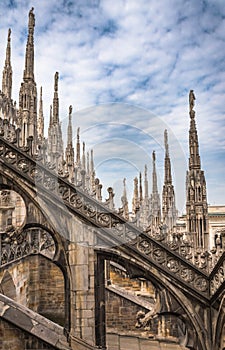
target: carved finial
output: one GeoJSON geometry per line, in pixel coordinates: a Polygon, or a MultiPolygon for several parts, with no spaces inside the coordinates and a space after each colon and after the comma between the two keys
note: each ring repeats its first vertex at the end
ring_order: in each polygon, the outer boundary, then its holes
{"type": "Polygon", "coordinates": [[[8,43],[10,41],[11,37],[11,29],[9,27],[8,32],[8,43]]]}
{"type": "Polygon", "coordinates": [[[158,191],[157,182],[156,162],[156,156],[155,151],[153,151],[152,156],[153,161],[152,178],[152,192],[150,198],[151,218],[151,225],[154,225],[155,227],[159,225],[161,218],[160,198],[158,191]]]}
{"type": "Polygon", "coordinates": [[[85,142],[83,142],[83,147],[82,162],[82,166],[83,170],[86,170],[86,164],[85,149],[85,142]]]}
{"type": "Polygon", "coordinates": [[[29,12],[29,27],[34,27],[35,25],[35,17],[33,12],[34,10],[33,6],[29,12]]]}
{"type": "Polygon", "coordinates": [[[58,84],[59,74],[60,73],[56,72],[54,78],[54,90],[53,107],[53,123],[54,125],[59,124],[59,106],[58,89],[58,84]]]}
{"type": "Polygon", "coordinates": [[[28,35],[26,49],[25,60],[25,64],[24,77],[23,75],[24,81],[29,81],[27,80],[34,81],[34,35],[35,17],[33,11],[33,9],[34,11],[33,6],[29,13],[28,30],[28,35]]]}
{"type": "Polygon", "coordinates": [[[94,161],[93,149],[91,149],[90,165],[90,169],[91,183],[92,189],[94,189],[95,174],[94,161]]]}
{"type": "Polygon", "coordinates": [[[156,165],[156,154],[154,150],[152,153],[153,164],[152,179],[152,193],[156,193],[158,192],[157,185],[157,180],[156,165]]]}
{"type": "Polygon", "coordinates": [[[113,191],[113,188],[112,187],[108,187],[107,189],[108,193],[108,199],[106,199],[106,203],[110,210],[113,210],[114,208],[114,199],[113,199],[115,195],[113,191]]]}
{"type": "Polygon", "coordinates": [[[77,138],[76,153],[76,159],[77,165],[80,165],[80,158],[81,160],[80,155],[80,142],[79,137],[80,129],[78,126],[77,131],[77,138]]]}
{"type": "Polygon", "coordinates": [[[148,199],[148,177],[147,170],[148,172],[147,167],[147,165],[145,165],[145,178],[144,182],[145,194],[145,199],[148,199]]]}
{"type": "Polygon", "coordinates": [[[139,189],[140,203],[141,203],[143,199],[142,188],[142,174],[140,171],[139,176],[139,189]]]}
{"type": "Polygon", "coordinates": [[[89,152],[87,152],[87,171],[88,177],[90,174],[90,165],[89,152]]]}
{"type": "Polygon", "coordinates": [[[53,122],[52,111],[52,105],[50,105],[50,115],[49,126],[52,126],[53,122]]]}
{"type": "Polygon", "coordinates": [[[54,82],[55,80],[54,89],[56,93],[58,90],[58,83],[59,73],[57,72],[55,73],[54,82]]]}
{"type": "Polygon", "coordinates": [[[112,187],[108,187],[107,189],[107,193],[108,192],[110,197],[114,197],[113,188],[112,187]]]}
{"type": "Polygon", "coordinates": [[[2,81],[2,91],[7,98],[11,99],[12,83],[12,76],[11,57],[11,45],[10,41],[11,29],[9,29],[8,32],[8,39],[6,51],[6,55],[5,64],[3,72],[2,81]]]}
{"type": "Polygon", "coordinates": [[[101,195],[102,185],[101,185],[99,180],[97,177],[94,181],[95,190],[96,198],[100,201],[102,201],[102,193],[101,195]]]}
{"type": "Polygon", "coordinates": [[[190,90],[189,95],[189,102],[190,112],[193,110],[194,106],[195,97],[194,92],[193,90],[190,90]]]}
{"type": "Polygon", "coordinates": [[[8,40],[6,52],[6,58],[5,65],[7,66],[11,66],[10,59],[11,59],[10,55],[11,57],[11,30],[9,27],[8,32],[8,40]]]}
{"type": "Polygon", "coordinates": [[[67,147],[68,147],[72,146],[73,148],[72,135],[72,107],[70,104],[69,109],[69,118],[67,132],[67,147]]]}
{"type": "Polygon", "coordinates": [[[91,149],[90,164],[90,171],[92,178],[93,185],[94,184],[93,180],[94,182],[95,173],[94,164],[94,160],[93,149],[91,149]]]}
{"type": "Polygon", "coordinates": [[[164,134],[164,141],[165,149],[166,157],[170,156],[169,155],[168,139],[168,134],[167,129],[165,129],[164,134]]]}
{"type": "Polygon", "coordinates": [[[94,192],[95,190],[95,176],[94,161],[93,149],[91,149],[90,162],[90,171],[91,183],[91,187],[94,192]]]}
{"type": "Polygon", "coordinates": [[[137,214],[136,213],[139,209],[139,205],[138,190],[138,179],[136,176],[134,179],[134,190],[132,202],[132,210],[133,214],[137,214]]]}
{"type": "Polygon", "coordinates": [[[164,180],[164,186],[170,184],[172,185],[171,165],[170,160],[169,154],[169,150],[168,135],[167,130],[164,131],[164,136],[165,152],[164,169],[164,175],[165,173],[164,180]]]}
{"type": "Polygon", "coordinates": [[[152,153],[152,158],[154,163],[156,159],[155,152],[154,150],[152,153]]]}
{"type": "Polygon", "coordinates": [[[39,141],[42,142],[42,141],[44,137],[44,122],[43,109],[42,92],[42,87],[40,87],[40,92],[39,109],[39,113],[37,123],[37,132],[39,141]]]}
{"type": "Polygon", "coordinates": [[[123,196],[121,197],[122,207],[122,213],[123,217],[127,220],[129,220],[129,212],[127,196],[126,189],[126,178],[124,178],[123,181],[123,185],[124,187],[123,192],[123,196]]]}

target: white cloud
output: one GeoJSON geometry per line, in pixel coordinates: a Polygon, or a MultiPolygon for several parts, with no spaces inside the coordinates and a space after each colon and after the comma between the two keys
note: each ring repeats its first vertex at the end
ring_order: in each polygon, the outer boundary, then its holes
{"type": "MultiPolygon", "coordinates": [[[[163,0],[153,1],[141,0],[93,1],[39,0],[17,0],[13,1],[3,0],[0,4],[1,19],[0,24],[0,52],[5,53],[8,26],[12,29],[13,98],[17,100],[20,84],[22,79],[27,30],[27,16],[30,8],[34,5],[36,18],[35,37],[35,76],[38,89],[43,85],[44,111],[47,124],[49,112],[49,107],[52,102],[55,71],[59,71],[60,79],[59,91],[60,97],[60,113],[62,119],[66,118],[69,104],[74,105],[74,129],[79,125],[83,131],[91,126],[101,123],[107,124],[104,130],[106,139],[113,136],[113,126],[109,122],[116,122],[130,125],[149,133],[157,132],[157,138],[162,138],[165,125],[172,130],[187,156],[188,152],[188,130],[189,126],[188,105],[188,91],[194,88],[196,96],[196,115],[202,161],[209,186],[217,182],[217,167],[224,173],[225,169],[224,117],[225,69],[224,60],[225,54],[224,29],[225,25],[223,1],[193,1],[163,0]],[[111,116],[101,105],[95,112],[82,109],[99,104],[106,104],[111,102],[132,103],[154,113],[162,118],[162,124],[155,126],[148,114],[140,113],[129,114],[130,110],[129,106],[117,112],[115,105],[111,116]],[[211,158],[217,148],[220,157],[211,158]]],[[[103,137],[101,127],[96,127],[87,135],[90,143],[99,145],[103,137]]],[[[210,202],[224,202],[224,191],[211,191],[210,202]]],[[[138,129],[133,138],[139,149],[141,137],[138,129]]],[[[126,149],[117,144],[117,151],[127,156],[126,149]]],[[[0,57],[0,66],[3,68],[5,58],[3,53],[0,57]]],[[[182,169],[183,188],[185,185],[185,169],[182,169]]],[[[126,139],[118,128],[117,133],[119,138],[126,139]]],[[[171,138],[171,158],[173,155],[173,138],[171,138]]],[[[163,151],[159,158],[159,162],[163,163],[163,151]]],[[[220,178],[221,189],[225,180],[220,178]]],[[[98,148],[102,156],[105,151],[98,148]]],[[[114,174],[121,175],[118,170],[114,174]]],[[[181,180],[177,181],[181,187],[181,180]]]]}

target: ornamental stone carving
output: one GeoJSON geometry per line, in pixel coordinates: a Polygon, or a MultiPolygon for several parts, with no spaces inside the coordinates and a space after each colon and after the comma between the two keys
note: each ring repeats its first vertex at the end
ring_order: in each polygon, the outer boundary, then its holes
{"type": "MultiPolygon", "coordinates": [[[[150,231],[146,234],[135,226],[131,224],[113,212],[108,210],[104,205],[93,199],[82,190],[72,185],[69,181],[64,179],[64,174],[60,177],[48,163],[44,164],[42,160],[38,162],[34,156],[30,156],[30,151],[29,147],[21,149],[17,147],[5,140],[5,136],[0,138],[0,153],[5,166],[13,167],[14,171],[28,179],[34,182],[38,189],[45,189],[52,195],[62,200],[69,210],[75,210],[95,226],[111,230],[106,232],[107,236],[110,235],[112,240],[114,236],[117,243],[119,238],[123,244],[127,244],[127,248],[134,247],[138,251],[145,255],[150,262],[162,267],[166,272],[177,277],[190,287],[207,295],[209,288],[209,282],[207,275],[210,271],[213,265],[212,260],[218,259],[218,256],[212,257],[201,250],[194,256],[192,253],[192,245],[187,236],[183,236],[175,232],[169,235],[167,234],[166,227],[160,226],[158,230],[150,231]],[[200,270],[204,271],[203,275],[200,270]]],[[[217,284],[216,279],[211,278],[210,282],[211,290],[213,290],[217,284]]],[[[10,255],[16,255],[12,246],[10,255]]],[[[36,249],[40,251],[40,246],[35,243],[36,249]]],[[[6,251],[1,254],[6,257],[6,251]]]]}
{"type": "Polygon", "coordinates": [[[9,233],[5,233],[0,236],[1,244],[0,266],[5,265],[21,258],[27,256],[31,254],[40,254],[45,256],[51,259],[53,259],[56,251],[56,247],[53,239],[51,235],[46,231],[42,229],[38,228],[31,228],[23,231],[19,233],[15,231],[13,234],[9,233]]]}

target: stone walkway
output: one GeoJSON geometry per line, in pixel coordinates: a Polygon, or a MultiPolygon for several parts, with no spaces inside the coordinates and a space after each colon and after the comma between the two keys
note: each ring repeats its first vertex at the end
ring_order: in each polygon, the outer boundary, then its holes
{"type": "Polygon", "coordinates": [[[110,350],[188,350],[187,348],[179,344],[173,342],[169,342],[165,343],[165,341],[155,340],[146,338],[142,338],[134,336],[128,335],[119,335],[111,333],[107,333],[107,349],[110,350]]]}

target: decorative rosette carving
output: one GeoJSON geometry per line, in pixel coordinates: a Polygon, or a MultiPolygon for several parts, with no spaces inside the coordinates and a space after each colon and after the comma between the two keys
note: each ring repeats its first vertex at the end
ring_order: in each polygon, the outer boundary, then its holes
{"type": "Polygon", "coordinates": [[[65,184],[60,184],[58,188],[58,193],[62,198],[64,200],[68,200],[69,198],[70,192],[68,186],[64,185],[65,184]]]}
{"type": "Polygon", "coordinates": [[[117,220],[112,220],[112,225],[111,223],[112,227],[113,233],[115,233],[115,235],[119,237],[123,237],[125,233],[125,225],[121,222],[117,220]]]}
{"type": "Polygon", "coordinates": [[[16,162],[16,158],[17,158],[16,152],[12,151],[13,150],[9,150],[5,153],[4,157],[6,160],[8,162],[12,164],[14,164],[16,162]]]}
{"type": "Polygon", "coordinates": [[[94,218],[96,215],[96,207],[94,205],[85,203],[83,207],[83,209],[88,217],[90,218],[94,218]]]}
{"type": "Polygon", "coordinates": [[[167,261],[167,265],[166,265],[168,269],[172,272],[177,273],[179,271],[180,267],[179,261],[173,258],[169,258],[167,261]]]}
{"type": "Polygon", "coordinates": [[[164,263],[166,259],[164,250],[160,248],[157,248],[153,250],[152,256],[155,261],[160,264],[163,264],[164,263]]]}
{"type": "Polygon", "coordinates": [[[167,244],[171,250],[175,251],[179,249],[179,245],[177,241],[173,240],[174,241],[169,241],[167,244]]]}
{"type": "Polygon", "coordinates": [[[204,292],[207,290],[207,285],[208,287],[207,280],[205,278],[201,277],[197,277],[194,281],[194,285],[197,290],[204,292]]]}
{"type": "Polygon", "coordinates": [[[17,166],[19,170],[21,170],[23,172],[28,172],[29,168],[29,161],[27,161],[27,160],[23,158],[21,159],[17,162],[17,166]]]}
{"type": "Polygon", "coordinates": [[[44,175],[42,170],[39,168],[35,166],[31,168],[30,173],[31,178],[36,182],[38,182],[38,183],[42,181],[43,177],[43,175],[44,175]]]}
{"type": "Polygon", "coordinates": [[[97,224],[98,222],[101,226],[106,227],[110,227],[111,225],[110,226],[111,222],[111,218],[110,214],[104,213],[98,213],[97,216],[97,224]]]}
{"type": "Polygon", "coordinates": [[[146,240],[142,240],[138,242],[137,246],[138,250],[147,255],[149,255],[152,251],[152,244],[146,240]]]}
{"type": "Polygon", "coordinates": [[[180,275],[181,277],[184,281],[189,283],[193,281],[195,277],[195,275],[194,271],[189,268],[185,267],[182,266],[180,271],[180,275]]]}
{"type": "Polygon", "coordinates": [[[76,193],[74,193],[70,196],[69,200],[70,204],[76,208],[78,209],[82,208],[83,204],[83,198],[76,193]]]}
{"type": "Polygon", "coordinates": [[[56,250],[55,242],[50,234],[42,229],[38,228],[31,228],[19,233],[15,232],[11,235],[6,233],[1,236],[1,243],[2,247],[0,259],[2,265],[3,265],[26,256],[30,254],[37,254],[41,253],[49,258],[53,258],[56,250]]]}
{"type": "Polygon", "coordinates": [[[131,230],[126,230],[125,233],[125,238],[127,242],[133,241],[136,240],[138,235],[137,234],[137,233],[131,230]]]}

